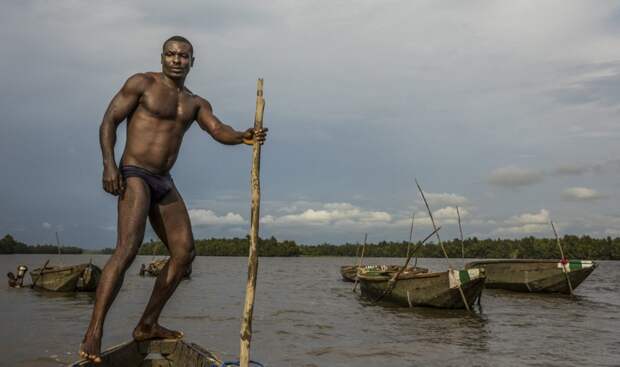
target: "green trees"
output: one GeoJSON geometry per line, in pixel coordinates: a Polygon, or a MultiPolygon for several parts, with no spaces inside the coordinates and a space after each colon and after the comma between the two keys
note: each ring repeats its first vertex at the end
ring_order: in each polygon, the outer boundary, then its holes
{"type": "MultiPolygon", "coordinates": [[[[473,237],[464,240],[465,256],[469,258],[552,259],[559,259],[560,255],[555,239],[530,237],[518,239],[480,239],[473,237]]],[[[274,237],[260,239],[258,250],[259,256],[267,257],[314,256],[356,256],[359,244],[346,243],[339,245],[325,243],[316,245],[299,245],[294,241],[279,241],[274,237]]],[[[586,235],[582,236],[566,235],[561,240],[565,254],[570,259],[620,260],[620,238],[594,238],[586,235]]],[[[247,256],[249,246],[248,237],[243,238],[216,238],[196,240],[195,243],[197,256],[247,256]]],[[[9,234],[0,240],[0,254],[56,254],[58,250],[57,246],[47,244],[30,246],[16,240],[9,234]]],[[[382,242],[366,245],[365,257],[406,257],[407,242],[382,242]]],[[[144,255],[167,255],[168,251],[162,242],[152,241],[142,245],[139,254],[144,255]]],[[[420,248],[416,254],[420,257],[428,257],[432,258],[443,257],[443,252],[438,244],[428,243],[420,248]]],[[[457,238],[443,242],[449,257],[454,258],[461,258],[461,243],[457,238]]],[[[61,247],[62,254],[82,254],[83,249],[75,247],[61,247]]],[[[108,248],[99,252],[105,254],[111,254],[113,249],[108,248]]]]}
{"type": "MultiPolygon", "coordinates": [[[[0,240],[0,254],[57,254],[59,251],[57,246],[47,244],[30,246],[24,243],[16,241],[11,235],[8,234],[0,240]]],[[[80,248],[69,246],[61,248],[61,253],[66,254],[80,254],[84,251],[80,248]]]]}
{"type": "MultiPolygon", "coordinates": [[[[531,236],[519,239],[488,239],[480,240],[476,237],[464,239],[465,258],[484,258],[560,259],[560,254],[555,239],[537,238],[531,236]]],[[[600,239],[584,236],[565,236],[561,240],[566,256],[571,259],[620,260],[620,238],[613,239],[609,237],[600,239]]],[[[358,244],[347,244],[339,245],[321,244],[319,245],[300,246],[302,256],[355,256],[358,244]]],[[[406,257],[407,242],[383,242],[368,244],[365,251],[365,257],[406,257]]],[[[420,257],[443,257],[443,252],[438,244],[430,243],[421,247],[416,254],[420,257]]],[[[459,238],[442,242],[449,257],[454,258],[461,258],[461,243],[459,238]]]]}

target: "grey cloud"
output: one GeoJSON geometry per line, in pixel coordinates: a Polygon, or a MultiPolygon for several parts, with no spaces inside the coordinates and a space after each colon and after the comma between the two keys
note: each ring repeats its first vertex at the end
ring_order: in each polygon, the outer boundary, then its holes
{"type": "Polygon", "coordinates": [[[570,81],[563,86],[552,92],[554,96],[559,102],[567,104],[575,104],[598,103],[605,106],[612,106],[617,107],[620,103],[620,61],[588,65],[581,68],[583,74],[577,75],[574,81],[570,81]]]}
{"type": "Polygon", "coordinates": [[[574,201],[591,201],[600,199],[605,196],[593,189],[585,187],[572,187],[566,189],[561,193],[561,197],[565,200],[574,201]]]}
{"type": "Polygon", "coordinates": [[[505,187],[517,187],[526,186],[542,182],[544,177],[543,173],[539,171],[513,166],[509,166],[505,167],[499,168],[492,172],[488,178],[488,182],[493,185],[505,187]]]}

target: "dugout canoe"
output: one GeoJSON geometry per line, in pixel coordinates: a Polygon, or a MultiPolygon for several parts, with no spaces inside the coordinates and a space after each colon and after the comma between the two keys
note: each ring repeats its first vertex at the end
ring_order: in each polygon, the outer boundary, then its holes
{"type": "Polygon", "coordinates": [[[99,363],[95,363],[88,360],[82,360],[74,363],[69,367],[165,367],[221,367],[222,361],[212,353],[196,344],[174,339],[176,340],[152,340],[140,342],[132,341],[113,347],[103,352],[101,356],[103,362],[99,363]]]}
{"type": "Polygon", "coordinates": [[[87,263],[70,266],[47,266],[35,269],[30,272],[33,286],[35,288],[58,292],[92,291],[96,290],[101,274],[101,269],[92,263],[87,263]]]}
{"type": "Polygon", "coordinates": [[[571,294],[566,277],[570,279],[573,290],[579,286],[592,272],[598,266],[595,262],[587,260],[571,260],[564,264],[557,260],[538,260],[514,259],[512,260],[491,260],[477,261],[466,264],[465,268],[484,268],[487,276],[486,287],[504,289],[521,292],[538,292],[571,294]]]}
{"type": "MultiPolygon", "coordinates": [[[[151,276],[156,277],[160,274],[164,267],[168,263],[169,258],[161,259],[155,260],[151,262],[147,265],[142,263],[140,270],[139,275],[144,276],[151,276]]],[[[191,274],[192,270],[190,265],[184,277],[185,278],[189,278],[191,274]]]]}
{"type": "Polygon", "coordinates": [[[360,288],[364,296],[373,301],[380,298],[384,301],[395,303],[404,306],[424,306],[440,308],[466,308],[458,288],[460,286],[463,291],[468,305],[471,306],[480,296],[486,279],[483,269],[474,268],[466,270],[451,270],[444,272],[418,273],[402,273],[393,285],[393,289],[389,292],[390,280],[393,275],[374,272],[360,273],[359,278],[360,288]]]}
{"type": "MultiPolygon", "coordinates": [[[[362,265],[362,271],[367,272],[372,271],[376,271],[381,272],[386,274],[391,273],[393,274],[400,270],[401,266],[395,265],[362,265]]],[[[353,266],[341,266],[340,271],[343,280],[349,282],[354,282],[357,274],[358,265],[353,266]]],[[[403,273],[427,273],[429,269],[418,267],[408,267],[403,273]]]]}

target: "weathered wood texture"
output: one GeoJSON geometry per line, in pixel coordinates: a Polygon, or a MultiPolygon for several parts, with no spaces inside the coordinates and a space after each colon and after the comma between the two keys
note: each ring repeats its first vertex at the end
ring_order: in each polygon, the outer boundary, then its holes
{"type": "Polygon", "coordinates": [[[60,267],[56,266],[33,269],[30,273],[33,282],[34,288],[42,289],[50,291],[63,292],[86,291],[94,291],[98,284],[101,273],[101,269],[92,264],[88,263],[71,266],[66,266],[60,267]]]}
{"type": "Polygon", "coordinates": [[[484,268],[487,275],[486,288],[497,288],[523,292],[571,293],[566,277],[570,278],[570,282],[573,289],[577,288],[592,272],[597,266],[595,262],[575,260],[569,261],[564,270],[562,264],[557,260],[490,260],[467,263],[466,268],[484,268]]]}
{"type": "Polygon", "coordinates": [[[69,367],[218,367],[223,363],[220,359],[210,352],[195,344],[186,342],[182,340],[153,340],[140,342],[133,341],[125,343],[107,350],[102,353],[102,363],[96,363],[86,360],[78,361],[69,367]]]}
{"type": "Polygon", "coordinates": [[[425,306],[441,308],[466,308],[472,305],[482,292],[485,279],[483,275],[462,284],[457,287],[450,285],[449,271],[433,273],[417,274],[401,274],[390,292],[385,293],[390,285],[391,275],[369,275],[359,274],[359,281],[362,294],[372,300],[383,296],[383,301],[390,302],[405,306],[425,306]],[[462,300],[467,300],[467,307],[462,300]],[[462,297],[459,287],[462,291],[464,297],[462,297]]]}
{"type": "MultiPolygon", "coordinates": [[[[259,229],[260,207],[260,168],[261,146],[256,139],[253,145],[251,179],[251,218],[250,245],[248,263],[248,275],[246,287],[246,293],[240,337],[240,367],[248,367],[250,358],[250,347],[252,332],[252,322],[258,264],[258,259],[257,248],[259,229]]],[[[257,93],[255,119],[254,128],[258,130],[263,128],[263,116],[265,105],[265,101],[263,95],[263,79],[258,79],[257,84],[257,93]]]]}

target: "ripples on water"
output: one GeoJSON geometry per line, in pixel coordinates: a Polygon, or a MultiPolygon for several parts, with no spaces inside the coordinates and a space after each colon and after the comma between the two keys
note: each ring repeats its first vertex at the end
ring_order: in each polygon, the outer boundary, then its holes
{"type": "MultiPolygon", "coordinates": [[[[470,366],[561,366],[580,365],[619,366],[620,360],[620,262],[600,262],[601,266],[577,289],[575,300],[565,296],[515,293],[499,290],[484,290],[481,307],[473,316],[462,310],[439,310],[427,308],[404,308],[383,304],[373,305],[352,292],[352,284],[340,281],[338,266],[353,262],[353,258],[261,258],[253,326],[252,357],[272,367],[298,366],[470,366]]],[[[75,360],[77,349],[89,320],[94,299],[91,294],[58,295],[23,289],[9,289],[3,280],[0,290],[0,336],[1,366],[59,366],[75,360]]],[[[183,330],[187,339],[211,349],[226,359],[236,359],[239,347],[238,338],[247,270],[246,258],[198,257],[194,265],[192,279],[181,284],[162,315],[162,324],[183,330]]],[[[147,301],[155,279],[137,276],[140,263],[151,261],[153,257],[139,257],[128,272],[123,289],[110,311],[105,330],[104,348],[127,341],[147,301]]],[[[47,259],[39,255],[0,256],[0,268],[5,274],[23,262],[33,269],[47,259]]],[[[443,271],[446,263],[440,259],[422,259],[420,265],[443,271]]],[[[63,263],[88,262],[89,256],[64,256],[63,263]]],[[[401,263],[402,259],[372,259],[378,263],[401,263]]],[[[93,256],[93,262],[102,267],[107,256],[93,256]]]]}

